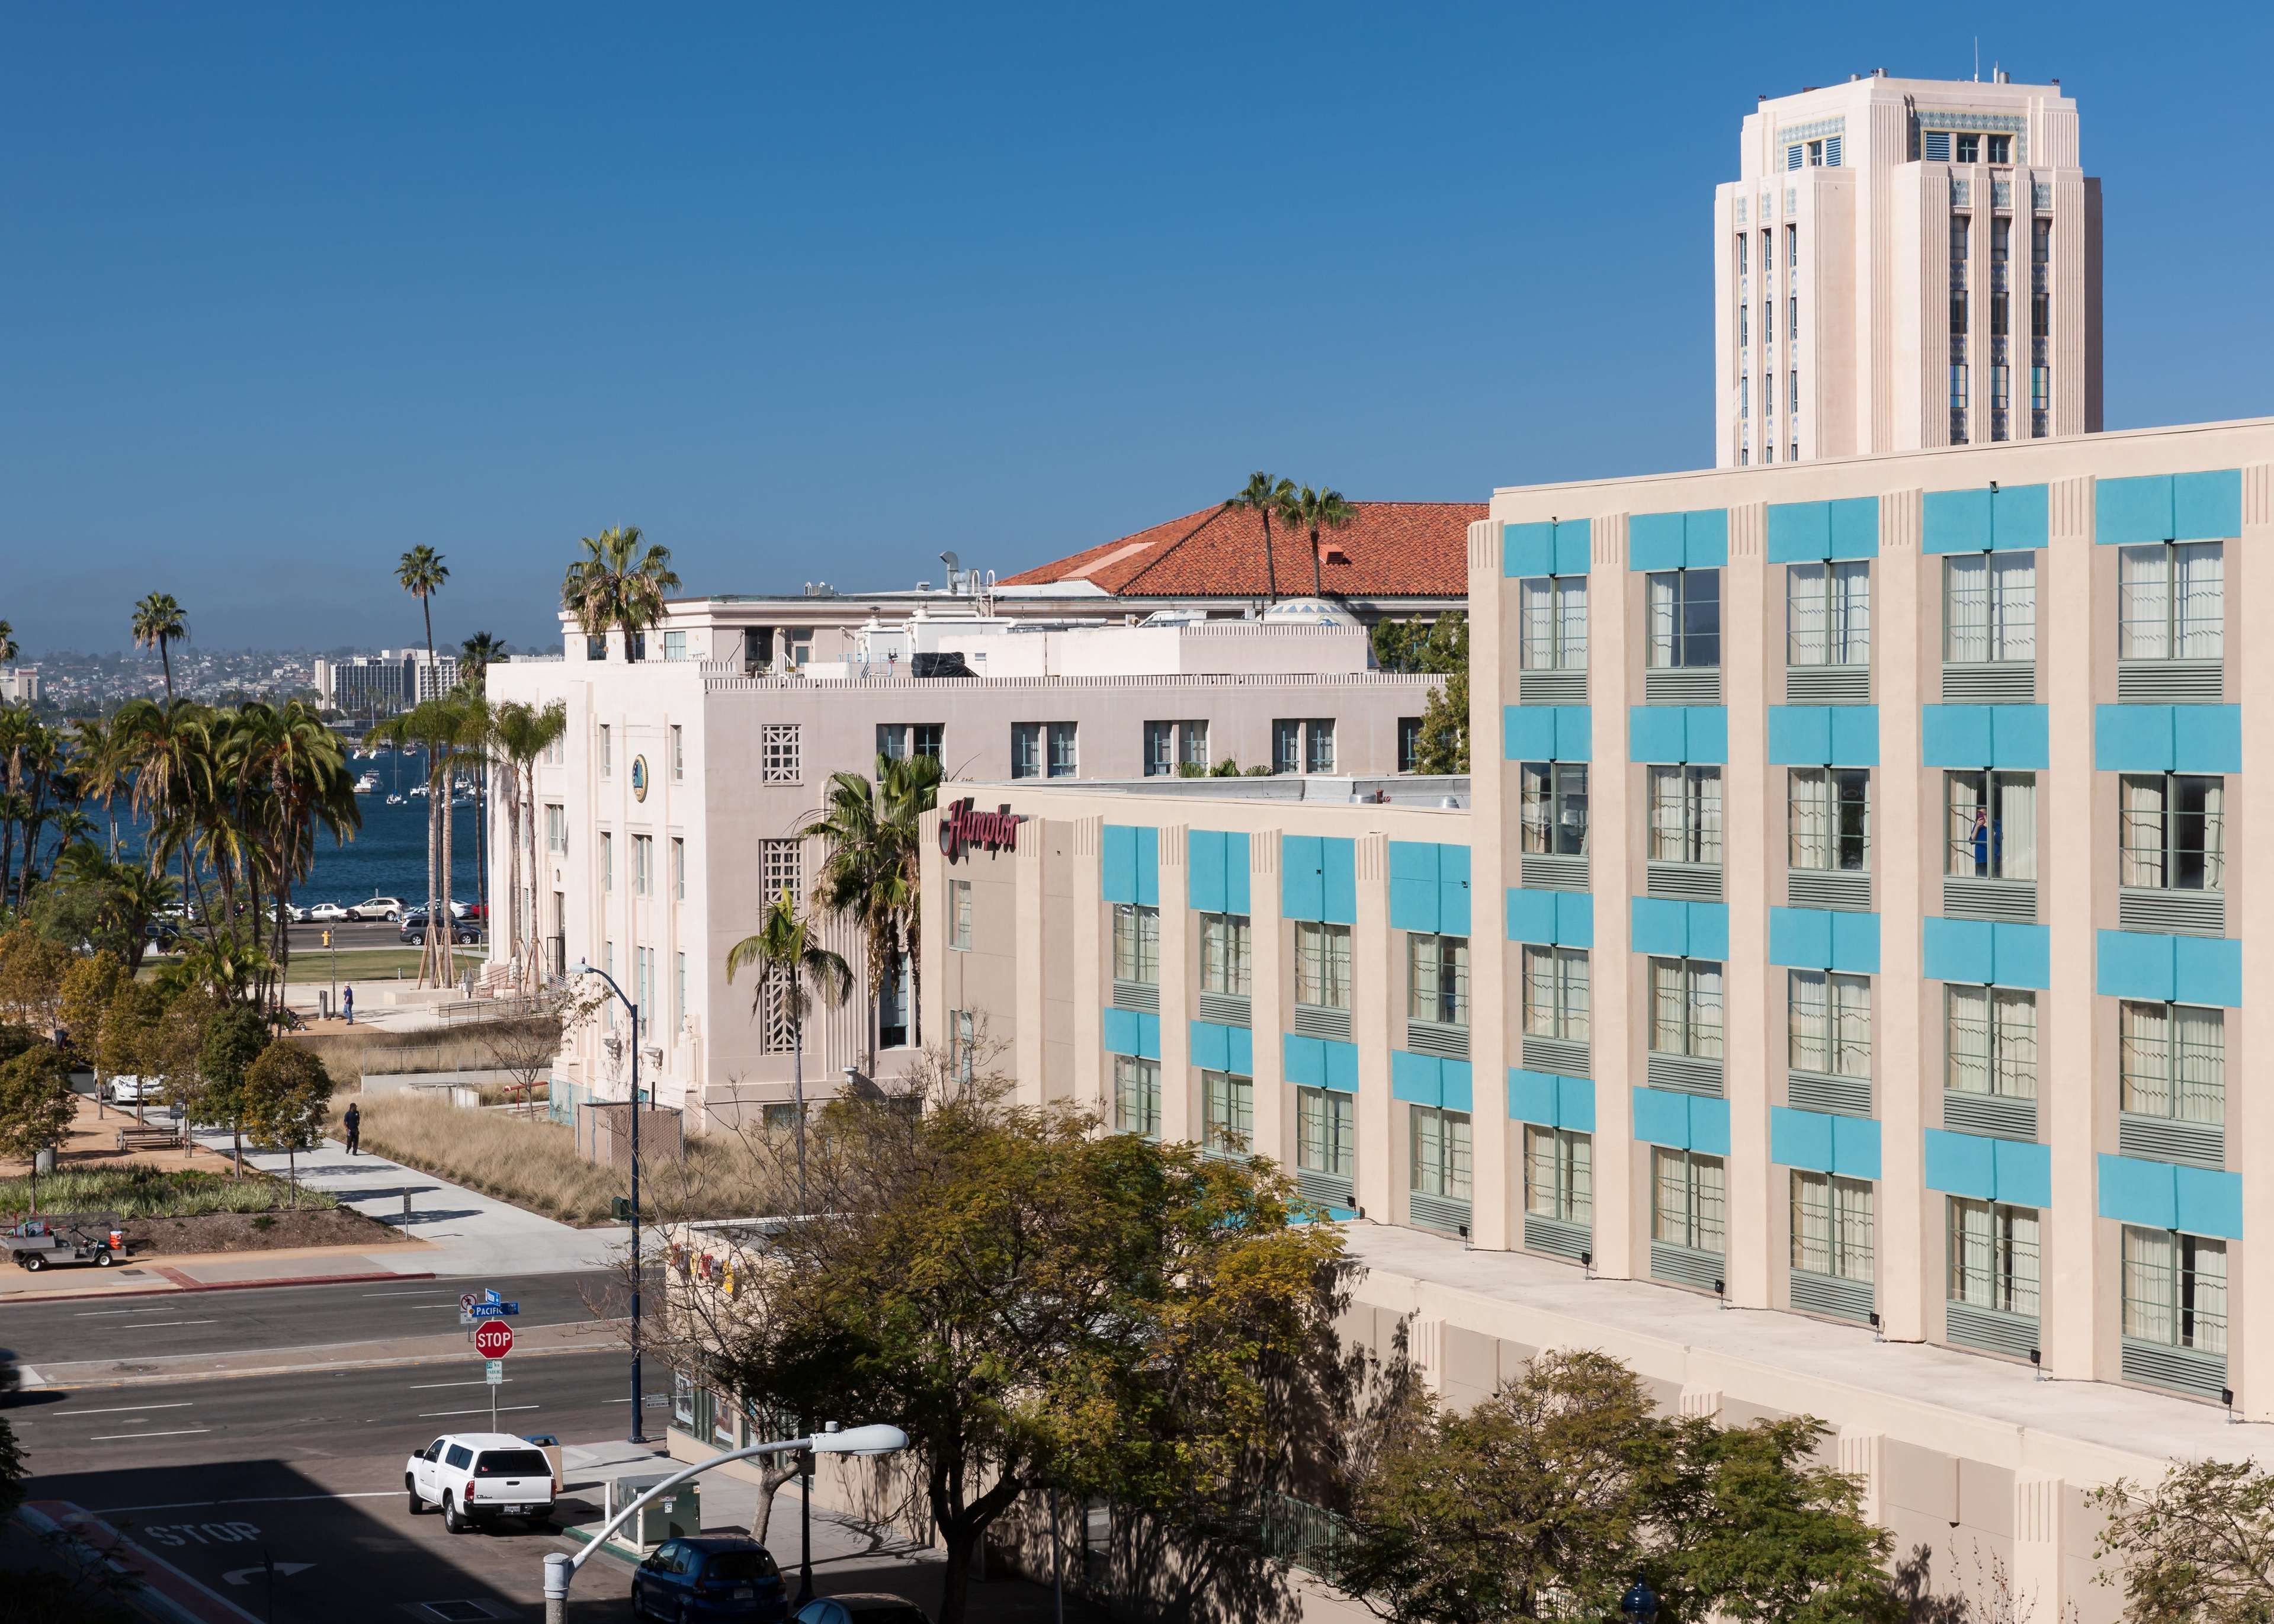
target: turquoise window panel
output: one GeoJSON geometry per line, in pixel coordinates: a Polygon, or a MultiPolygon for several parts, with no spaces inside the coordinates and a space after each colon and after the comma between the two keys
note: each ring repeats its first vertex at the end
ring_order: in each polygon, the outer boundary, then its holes
{"type": "Polygon", "coordinates": [[[1592,761],[1592,708],[1584,706],[1550,707],[1555,713],[1555,759],[1562,762],[1584,763],[1592,761]]]}
{"type": "Polygon", "coordinates": [[[2052,1200],[2050,1147],[2001,1139],[1992,1140],[1994,1174],[1992,1199],[2024,1207],[2050,1208],[2052,1200]]]}
{"type": "Polygon", "coordinates": [[[1510,1068],[1508,1076],[1509,1116],[1513,1120],[1591,1133],[1595,1128],[1594,1089],[1593,1080],[1510,1068]]]}
{"type": "Polygon", "coordinates": [[[1445,934],[1466,936],[1472,934],[1472,918],[1471,877],[1472,853],[1466,846],[1442,845],[1437,847],[1439,865],[1439,930],[1445,934]]]}
{"type": "Polygon", "coordinates": [[[1688,956],[1696,959],[1722,960],[1728,957],[1728,909],[1726,904],[1691,902],[1684,905],[1687,911],[1688,956]]]}
{"type": "Polygon", "coordinates": [[[2172,938],[2173,964],[2173,996],[2176,1001],[2233,1008],[2240,1007],[2241,1001],[2240,942],[2227,939],[2179,936],[2172,938]]]}
{"type": "Polygon", "coordinates": [[[1282,910],[1284,917],[1294,920],[1350,924],[1355,922],[1355,891],[1354,841],[1348,838],[1284,836],[1282,841],[1282,910]]]}
{"type": "Polygon", "coordinates": [[[1323,921],[1344,924],[1356,923],[1355,841],[1351,838],[1325,838],[1321,840],[1323,921]]]}
{"type": "Polygon", "coordinates": [[[1254,1071],[1252,1029],[1194,1020],[1189,1026],[1190,1064],[1194,1067],[1253,1077],[1254,1071]]]}
{"type": "Polygon", "coordinates": [[[1630,759],[1637,763],[1725,763],[1728,755],[1727,710],[1725,707],[1685,706],[1638,706],[1630,708],[1630,759]]]}
{"type": "Polygon", "coordinates": [[[2049,544],[2049,487],[2044,484],[2001,486],[1993,496],[1992,545],[1996,549],[2009,550],[2043,548],[2049,544]]]}
{"type": "Polygon", "coordinates": [[[1922,708],[1922,760],[1926,766],[1974,770],[1991,767],[2044,771],[2049,769],[2049,707],[2043,705],[1936,705],[1922,708]]]}
{"type": "Polygon", "coordinates": [[[1726,764],[1728,756],[1728,714],[1726,707],[1683,707],[1685,716],[1686,749],[1683,761],[1701,764],[1726,764]]]}
{"type": "Polygon", "coordinates": [[[1767,722],[1767,757],[1772,764],[1877,766],[1879,760],[1879,711],[1877,706],[1769,706],[1767,722]]]}
{"type": "Polygon", "coordinates": [[[1541,944],[1592,948],[1593,944],[1592,893],[1510,888],[1507,893],[1509,940],[1541,944]]]}
{"type": "Polygon", "coordinates": [[[2050,990],[2050,929],[2047,926],[2006,922],[1992,923],[1993,982],[2002,986],[2050,990]]]}
{"type": "Polygon", "coordinates": [[[1877,557],[1879,550],[1879,502],[1876,497],[1865,497],[1830,500],[1830,549],[1826,556],[1834,560],[1856,560],[1877,557]]]}
{"type": "Polygon", "coordinates": [[[1588,574],[1591,563],[1591,522],[1585,520],[1508,523],[1503,526],[1504,575],[1510,578],[1531,575],[1570,575],[1588,574]]]}
{"type": "Polygon", "coordinates": [[[1988,551],[1992,549],[1992,497],[1988,488],[1924,492],[1923,502],[1923,551],[1930,554],[1988,551]]]}
{"type": "Polygon", "coordinates": [[[1325,1087],[1340,1092],[1355,1093],[1359,1086],[1359,1054],[1354,1043],[1323,1040],[1325,1087]]]}
{"type": "Polygon", "coordinates": [[[1155,828],[1108,825],[1103,830],[1101,873],[1103,899],[1109,902],[1158,906],[1158,831],[1155,828]]]}
{"type": "Polygon", "coordinates": [[[1195,911],[1246,915],[1252,913],[1249,878],[1249,837],[1244,833],[1194,830],[1188,836],[1188,906],[1195,911]]]}
{"type": "Polygon", "coordinates": [[[1995,1199],[1996,1166],[1994,1149],[1997,1141],[1988,1137],[1928,1128],[1924,1133],[1924,1183],[1928,1189],[1976,1199],[1995,1199]]]}
{"type": "Polygon", "coordinates": [[[1930,916],[1922,921],[1922,968],[1927,979],[1969,984],[1992,984],[1996,982],[1994,929],[1989,922],[1930,916]]]}
{"type": "Polygon", "coordinates": [[[2097,934],[2097,991],[2103,996],[2184,1002],[2233,1008],[2241,1004],[2240,943],[2232,940],[2101,929],[2097,934]]]}
{"type": "Polygon", "coordinates": [[[1430,843],[1392,841],[1389,843],[1389,923],[1393,929],[1429,933],[1438,932],[1441,905],[1439,891],[1439,846],[1430,843]]]}
{"type": "Polygon", "coordinates": [[[1636,570],[1721,568],[1728,563],[1728,517],[1726,509],[1709,509],[1679,513],[1634,515],[1629,522],[1630,568],[1636,570]]]}
{"type": "Polygon", "coordinates": [[[1769,923],[1769,956],[1771,964],[1793,967],[1829,969],[1867,975],[1879,973],[1880,959],[1879,914],[1772,906],[1769,923]]]}
{"type": "Polygon", "coordinates": [[[1716,959],[1727,959],[1728,940],[1728,906],[1724,904],[1673,901],[1660,898],[1630,898],[1630,947],[1637,952],[1716,959]]]}
{"type": "Polygon", "coordinates": [[[2240,470],[2231,470],[2096,481],[2096,541],[2101,545],[2233,538],[2240,537],[2240,470]]]}
{"type": "Polygon", "coordinates": [[[1440,1064],[1442,1109],[1473,1113],[1473,1073],[1472,1063],[1445,1058],[1440,1064]]]}
{"type": "Polygon", "coordinates": [[[1767,509],[1766,558],[1772,563],[1875,558],[1879,552],[1879,501],[1875,496],[1833,500],[1770,505],[1767,509]]]}
{"type": "Polygon", "coordinates": [[[1771,1160],[1778,1164],[1851,1177],[1875,1180],[1881,1176],[1880,1126],[1876,1121],[1782,1107],[1772,1107],[1770,1116],[1771,1160]]]}
{"type": "Polygon", "coordinates": [[[1107,1053],[1158,1060],[1162,1055],[1159,1016],[1132,1011],[1109,1008],[1103,1011],[1103,1047],[1107,1053]]]}
{"type": "Polygon", "coordinates": [[[1835,1116],[1833,1120],[1833,1164],[1830,1170],[1840,1177],[1875,1181],[1882,1176],[1881,1124],[1875,1120],[1848,1116],[1835,1116]]]}
{"type": "Polygon", "coordinates": [[[2240,538],[2241,524],[2241,481],[2239,469],[2176,475],[2172,481],[2172,538],[2179,541],[2240,538]]]}
{"type": "Polygon", "coordinates": [[[1638,1086],[1632,1090],[1633,1133],[1637,1141],[1726,1157],[1729,1145],[1728,1109],[1727,1101],[1638,1086]]]}
{"type": "Polygon", "coordinates": [[[2233,773],[2242,771],[2240,706],[2188,704],[2172,706],[2172,771],[2193,773],[2233,773]]]}
{"type": "Polygon", "coordinates": [[[1877,705],[1829,707],[1833,764],[1856,766],[1878,766],[1879,758],[1879,713],[1877,705]]]}
{"type": "Polygon", "coordinates": [[[1992,713],[1992,755],[1988,765],[2003,769],[2047,771],[2050,767],[2049,729],[2049,707],[2042,704],[1985,706],[1992,713]]]}
{"type": "Polygon", "coordinates": [[[1503,744],[1506,761],[1551,761],[1585,762],[1592,759],[1592,714],[1589,706],[1512,705],[1504,707],[1503,744]]]}
{"type": "Polygon", "coordinates": [[[1358,1086],[1357,1049],[1352,1043],[1318,1039],[1293,1034],[1283,1034],[1283,1075],[1289,1084],[1356,1093],[1358,1086]]]}
{"type": "Polygon", "coordinates": [[[2097,1156],[2097,1212],[2103,1218],[2160,1229],[2177,1229],[2177,1187],[2172,1164],[2103,1153],[2097,1156]]]}
{"type": "Polygon", "coordinates": [[[2172,705],[2100,704],[2095,710],[2095,759],[2098,771],[2159,771],[2173,770],[2172,705]]]}
{"type": "Polygon", "coordinates": [[[1690,1096],[1690,1142],[1688,1148],[1701,1154],[1728,1157],[1730,1150],[1730,1108],[1727,1100],[1690,1096]]]}
{"type": "Polygon", "coordinates": [[[2176,1221],[2174,1227],[2185,1233],[2240,1240],[2243,1234],[2242,1191],[2240,1176],[2232,1172],[2181,1166],[2174,1169],[2176,1221]]]}
{"type": "Polygon", "coordinates": [[[1391,1055],[1391,1096],[1400,1101],[1430,1107],[1444,1106],[1442,1070],[1442,1062],[1437,1057],[1394,1049],[1391,1055]]]}
{"type": "Polygon", "coordinates": [[[1728,553],[1727,508],[1693,510],[1683,514],[1685,567],[1692,568],[1720,568],[1727,566],[1728,553]]]}

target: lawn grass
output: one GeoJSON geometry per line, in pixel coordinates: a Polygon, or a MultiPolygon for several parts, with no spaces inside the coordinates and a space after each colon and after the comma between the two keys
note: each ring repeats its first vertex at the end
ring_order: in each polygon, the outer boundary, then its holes
{"type": "MultiPolygon", "coordinates": [[[[627,1174],[579,1158],[572,1128],[546,1119],[398,1095],[361,1098],[360,1139],[363,1148],[565,1222],[589,1226],[610,1222],[612,1199],[629,1192],[627,1174]]],[[[772,1168],[734,1135],[689,1135],[684,1162],[643,1160],[643,1206],[675,1219],[745,1216],[773,1210],[772,1168]]]]}
{"type": "Polygon", "coordinates": [[[400,973],[404,980],[412,977],[418,968],[421,950],[414,945],[409,946],[332,951],[303,949],[294,953],[287,968],[287,984],[329,983],[335,979],[334,960],[336,957],[336,979],[344,985],[361,981],[395,981],[400,973]]]}
{"type": "MultiPolygon", "coordinates": [[[[248,1172],[242,1179],[203,1170],[130,1164],[105,1168],[63,1170],[37,1179],[37,1200],[41,1212],[116,1214],[124,1218],[180,1217],[218,1213],[267,1213],[292,1204],[292,1191],[283,1181],[248,1172]]],[[[30,1209],[34,1181],[20,1177],[0,1179],[0,1214],[20,1214],[30,1209]]],[[[303,1188],[297,1204],[303,1208],[335,1207],[332,1197],[303,1188]]]]}
{"type": "MultiPolygon", "coordinates": [[[[318,1055],[338,1086],[351,1086],[365,1075],[513,1069],[528,1064],[532,1051],[549,1056],[557,1040],[558,1022],[542,1019],[480,1022],[453,1028],[423,1027],[400,1031],[370,1026],[297,1034],[290,1041],[318,1055]]],[[[536,1070],[541,1089],[543,1067],[536,1070]]]]}

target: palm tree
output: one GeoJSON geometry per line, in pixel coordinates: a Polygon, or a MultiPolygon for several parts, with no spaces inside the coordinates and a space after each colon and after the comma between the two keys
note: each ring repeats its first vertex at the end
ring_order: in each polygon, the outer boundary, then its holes
{"type": "Polygon", "coordinates": [[[460,684],[474,691],[484,689],[486,666],[505,658],[509,651],[509,644],[487,631],[478,631],[462,642],[459,658],[460,684]]]}
{"type": "Polygon", "coordinates": [[[132,807],[147,819],[147,854],[151,872],[157,873],[170,861],[179,859],[184,898],[195,896],[211,929],[211,912],[203,908],[204,892],[192,861],[200,828],[210,821],[216,797],[216,775],[211,713],[192,702],[139,699],[123,705],[112,720],[121,760],[129,764],[133,780],[132,807]]]}
{"type": "Polygon", "coordinates": [[[1312,555],[1314,597],[1322,597],[1321,530],[1344,529],[1354,521],[1357,513],[1339,492],[1330,489],[1315,490],[1305,485],[1282,508],[1282,516],[1292,526],[1307,530],[1312,555]]]}
{"type": "Polygon", "coordinates": [[[726,966],[730,983],[740,968],[755,965],[762,969],[753,996],[753,1015],[758,1014],[770,988],[780,1001],[791,1025],[801,1216],[806,1206],[805,1106],[802,1086],[802,1025],[813,995],[819,994],[833,1007],[841,1006],[852,992],[853,974],[842,957],[815,941],[809,920],[800,915],[793,893],[786,887],[768,909],[758,933],[738,941],[727,952],[726,966]]]}
{"type": "Polygon", "coordinates": [[[826,805],[798,832],[802,838],[820,837],[827,849],[811,895],[817,907],[855,924],[863,937],[870,1005],[867,1035],[869,1070],[874,1075],[885,989],[917,936],[920,818],[935,805],[943,770],[936,757],[919,756],[898,759],[878,756],[876,785],[860,772],[842,771],[832,775],[826,805]]]}
{"type": "Polygon", "coordinates": [[[367,737],[400,751],[420,750],[425,756],[428,792],[426,921],[418,985],[447,986],[451,979],[450,929],[447,929],[449,789],[453,768],[452,744],[463,722],[449,701],[432,699],[380,723],[367,737]]]}
{"type": "MultiPolygon", "coordinates": [[[[566,703],[556,701],[541,710],[523,702],[507,702],[494,711],[491,746],[493,765],[505,769],[509,848],[509,936],[522,987],[531,995],[538,990],[537,828],[538,816],[533,778],[536,762],[566,733],[566,703]],[[526,914],[523,911],[522,822],[527,820],[528,881],[526,914]]],[[[496,921],[490,925],[495,941],[496,921]]]]}
{"type": "Polygon", "coordinates": [[[1222,505],[1225,511],[1248,511],[1259,515],[1262,523],[1269,600],[1276,600],[1276,569],[1272,553],[1271,528],[1274,516],[1282,515],[1296,493],[1292,482],[1259,471],[1252,475],[1246,487],[1222,505]]]}
{"type": "Polygon", "coordinates": [[[135,645],[139,648],[155,647],[161,654],[169,703],[176,697],[170,673],[169,643],[186,639],[189,633],[184,611],[171,594],[151,592],[136,605],[130,627],[135,645]]]}
{"type": "Polygon", "coordinates": [[[641,553],[644,536],[636,525],[605,530],[599,537],[580,538],[586,553],[569,566],[562,587],[562,603],[588,636],[604,636],[613,628],[623,632],[627,661],[638,659],[640,635],[663,617],[666,593],[681,586],[680,577],[670,568],[668,549],[651,544],[641,553]]]}
{"type": "Polygon", "coordinates": [[[14,637],[12,626],[7,620],[0,620],[0,662],[13,661],[20,651],[14,637]]]}
{"type": "Polygon", "coordinates": [[[222,737],[221,763],[225,778],[240,788],[242,816],[251,824],[246,842],[248,885],[259,907],[259,883],[264,879],[275,905],[268,951],[277,967],[276,995],[280,1000],[290,955],[289,908],[292,887],[312,871],[315,838],[320,827],[343,845],[360,828],[360,811],[339,736],[312,706],[296,700],[280,707],[252,703],[237,711],[222,737]]]}
{"type": "MultiPolygon", "coordinates": [[[[449,573],[440,553],[424,543],[402,553],[395,575],[399,585],[420,602],[425,623],[425,635],[430,667],[433,665],[435,657],[431,614],[431,598],[447,581],[449,573]]],[[[418,699],[414,683],[413,703],[418,699]]]]}

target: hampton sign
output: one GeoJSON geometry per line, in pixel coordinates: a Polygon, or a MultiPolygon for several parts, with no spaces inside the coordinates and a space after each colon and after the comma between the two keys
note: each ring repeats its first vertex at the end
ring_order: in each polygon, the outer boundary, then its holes
{"type": "Polygon", "coordinates": [[[983,849],[990,852],[1015,851],[1019,826],[1027,820],[1024,815],[1013,814],[1006,804],[991,812],[977,812],[971,798],[950,803],[944,810],[939,823],[939,844],[942,853],[949,861],[956,861],[968,849],[983,849]]]}

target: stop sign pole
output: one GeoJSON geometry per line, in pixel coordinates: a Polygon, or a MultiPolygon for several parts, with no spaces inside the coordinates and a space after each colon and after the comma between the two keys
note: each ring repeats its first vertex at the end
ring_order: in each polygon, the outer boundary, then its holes
{"type": "MultiPolygon", "coordinates": [[[[514,1337],[510,1327],[500,1320],[486,1320],[476,1327],[473,1336],[475,1350],[493,1365],[512,1350],[514,1337]]],[[[488,1385],[491,1396],[493,1432],[496,1431],[497,1395],[498,1376],[491,1373],[488,1385]]]]}

